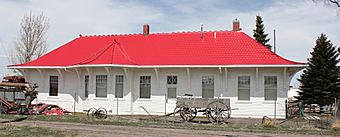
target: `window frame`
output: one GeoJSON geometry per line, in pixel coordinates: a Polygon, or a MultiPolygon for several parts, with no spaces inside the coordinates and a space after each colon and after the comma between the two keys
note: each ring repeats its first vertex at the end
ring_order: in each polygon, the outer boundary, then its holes
{"type": "MultiPolygon", "coordinates": [[[[236,81],[237,85],[236,87],[237,89],[237,100],[240,101],[250,101],[251,99],[251,91],[252,77],[251,75],[237,75],[236,81]],[[240,77],[249,77],[249,94],[249,98],[245,99],[240,99],[240,87],[239,83],[240,77]]],[[[248,88],[241,88],[241,90],[247,90],[248,88]]]]}
{"type": "Polygon", "coordinates": [[[109,76],[105,74],[98,74],[96,75],[95,76],[95,89],[96,87],[95,93],[95,97],[98,98],[107,98],[108,96],[108,90],[109,82],[108,84],[109,78],[109,76]],[[99,83],[98,78],[100,76],[105,76],[106,78],[106,82],[105,82],[106,84],[105,89],[106,89],[105,93],[106,92],[105,96],[98,96],[98,81],[99,83]]]}
{"type": "Polygon", "coordinates": [[[165,78],[166,82],[166,98],[169,99],[176,99],[178,94],[178,85],[179,79],[178,74],[167,74],[165,78]],[[171,76],[175,76],[176,78],[176,84],[168,84],[168,77],[170,77],[171,76]],[[175,95],[176,97],[169,98],[169,88],[175,88],[175,95]]]}
{"type": "Polygon", "coordinates": [[[152,95],[152,76],[150,75],[140,75],[138,81],[139,79],[139,99],[151,99],[152,95]],[[142,97],[142,93],[141,95],[142,91],[142,84],[146,85],[150,85],[149,88],[150,88],[149,91],[149,97],[142,97]],[[142,77],[150,77],[150,83],[142,83],[142,77]]]}
{"type": "Polygon", "coordinates": [[[273,101],[277,100],[278,94],[279,80],[279,79],[278,75],[264,75],[263,78],[263,97],[264,101],[273,101]],[[272,88],[272,89],[276,89],[275,96],[276,94],[276,98],[274,99],[266,99],[266,83],[265,85],[266,79],[265,78],[267,77],[275,77],[276,79],[276,88],[272,88]]]}
{"type": "Polygon", "coordinates": [[[125,76],[122,74],[117,74],[115,75],[114,76],[114,86],[115,84],[114,97],[117,98],[124,98],[124,89],[125,83],[124,85],[125,81],[125,76]],[[121,97],[117,97],[117,90],[118,84],[121,84],[122,86],[122,92],[121,90],[122,94],[121,92],[122,96],[121,97]],[[122,76],[122,80],[123,78],[122,82],[118,83],[117,82],[117,78],[118,76],[122,76]]]}
{"type": "Polygon", "coordinates": [[[90,86],[90,76],[86,74],[85,76],[84,74],[84,97],[87,98],[88,98],[90,86]]]}
{"type": "Polygon", "coordinates": [[[49,78],[49,96],[58,96],[59,90],[59,76],[57,75],[50,75],[49,78]],[[56,84],[56,86],[54,85],[55,87],[53,88],[56,88],[56,93],[52,93],[52,87],[53,89],[52,85],[54,84],[56,84]],[[52,81],[53,76],[55,79],[56,77],[56,83],[51,83],[52,81]]]}
{"type": "Polygon", "coordinates": [[[201,89],[202,87],[201,92],[202,98],[214,98],[215,96],[215,89],[216,85],[215,87],[216,80],[216,76],[214,75],[202,75],[201,78],[201,89]],[[213,89],[212,96],[213,97],[204,97],[203,94],[204,96],[203,92],[204,94],[203,81],[203,77],[212,77],[213,79],[213,86],[212,91],[213,89]]]}

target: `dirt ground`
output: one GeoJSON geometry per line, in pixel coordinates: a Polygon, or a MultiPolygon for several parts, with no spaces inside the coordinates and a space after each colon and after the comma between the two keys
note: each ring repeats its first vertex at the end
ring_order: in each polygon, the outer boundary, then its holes
{"type": "MultiPolygon", "coordinates": [[[[286,134],[264,133],[239,132],[221,131],[194,130],[177,129],[155,128],[140,127],[130,126],[125,126],[103,125],[99,125],[76,123],[55,122],[43,121],[23,121],[19,122],[6,123],[15,126],[23,126],[38,127],[42,127],[49,128],[57,130],[65,131],[70,134],[74,134],[78,136],[89,136],[87,137],[94,136],[103,137],[107,136],[124,137],[171,137],[177,136],[184,137],[218,137],[222,136],[231,137],[237,136],[244,137],[269,137],[273,136],[278,137],[297,137],[295,136],[315,137],[312,135],[302,135],[286,134]]],[[[317,137],[317,135],[314,136],[317,137]]]]}

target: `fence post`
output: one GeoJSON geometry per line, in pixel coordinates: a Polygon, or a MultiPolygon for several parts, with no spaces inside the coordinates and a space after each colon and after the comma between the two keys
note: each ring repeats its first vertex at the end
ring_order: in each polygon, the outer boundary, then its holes
{"type": "Polygon", "coordinates": [[[288,110],[289,112],[288,107],[288,100],[285,100],[285,107],[286,119],[288,119],[288,110]]]}
{"type": "Polygon", "coordinates": [[[36,107],[35,110],[36,108],[35,114],[38,115],[38,95],[36,95],[36,107]]]}
{"type": "Polygon", "coordinates": [[[116,97],[117,101],[116,99],[117,103],[117,107],[116,114],[118,118],[119,112],[118,114],[119,108],[119,101],[118,97],[116,97]]]}
{"type": "Polygon", "coordinates": [[[75,95],[74,100],[74,110],[73,114],[75,114],[76,106],[77,93],[75,91],[74,97],[75,95]]]}
{"type": "Polygon", "coordinates": [[[274,104],[274,119],[276,119],[276,105],[277,99],[275,99],[274,104]]]}
{"type": "Polygon", "coordinates": [[[335,102],[334,107],[335,107],[334,109],[335,113],[334,111],[335,120],[337,117],[337,111],[338,109],[337,98],[335,98],[335,102]]]}
{"type": "Polygon", "coordinates": [[[167,95],[165,95],[165,116],[167,113],[166,114],[167,109],[167,95]]]}

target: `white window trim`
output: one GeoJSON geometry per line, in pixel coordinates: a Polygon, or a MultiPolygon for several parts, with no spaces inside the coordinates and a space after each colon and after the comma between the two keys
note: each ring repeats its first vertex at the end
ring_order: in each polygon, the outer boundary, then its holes
{"type": "Polygon", "coordinates": [[[151,101],[152,99],[152,94],[153,90],[152,92],[153,85],[153,81],[154,77],[153,79],[154,76],[150,73],[141,73],[136,76],[138,76],[137,79],[138,88],[137,92],[136,96],[137,94],[137,100],[135,101],[151,101]],[[140,98],[140,77],[143,76],[151,76],[151,85],[150,94],[150,98],[140,98]]]}
{"type": "Polygon", "coordinates": [[[169,100],[176,100],[179,94],[178,93],[178,89],[179,79],[179,75],[176,73],[169,73],[165,74],[165,82],[166,92],[165,90],[166,98],[169,100]],[[170,76],[177,76],[177,84],[175,85],[171,85],[167,84],[167,77],[170,76]],[[176,87],[176,98],[168,98],[168,88],[169,88],[173,87],[171,88],[176,87]]]}
{"type": "MultiPolygon", "coordinates": [[[[215,74],[209,73],[205,73],[201,75],[200,78],[200,86],[201,84],[200,89],[201,89],[200,94],[200,98],[203,98],[203,89],[202,80],[203,76],[213,76],[214,78],[214,85],[213,98],[216,98],[216,94],[215,95],[216,91],[216,79],[217,75],[215,74]]],[[[217,96],[218,98],[219,96],[220,95],[217,96]]]]}
{"type": "Polygon", "coordinates": [[[236,91],[236,101],[239,102],[252,102],[252,84],[253,78],[252,74],[246,73],[244,74],[237,74],[236,77],[236,87],[235,85],[236,91]],[[238,77],[239,77],[241,76],[249,76],[250,78],[250,89],[249,93],[250,91],[249,95],[249,97],[250,95],[249,100],[239,100],[238,97],[238,77]]]}
{"type": "Polygon", "coordinates": [[[84,73],[81,79],[82,81],[83,83],[84,81],[83,88],[80,84],[82,91],[83,89],[85,99],[88,99],[90,96],[91,87],[90,85],[91,81],[91,77],[90,74],[86,73],[84,73]],[[85,96],[85,76],[86,76],[90,77],[88,79],[88,97],[85,96]]]}
{"type": "Polygon", "coordinates": [[[50,76],[58,76],[58,91],[61,87],[60,78],[61,78],[59,73],[52,71],[54,72],[48,72],[50,73],[46,76],[48,76],[47,78],[43,80],[46,86],[45,87],[46,92],[47,90],[47,94],[46,98],[53,99],[60,99],[59,94],[57,95],[59,96],[50,96],[49,94],[50,84],[49,86],[50,82],[49,83],[50,79],[50,76]]]}
{"type": "Polygon", "coordinates": [[[48,84],[48,90],[47,88],[48,92],[48,97],[55,99],[59,99],[59,97],[61,86],[61,80],[65,80],[60,78],[62,77],[58,74],[54,74],[56,73],[52,74],[49,75],[47,80],[48,84]],[[51,76],[57,76],[58,78],[58,89],[57,96],[50,96],[50,88],[51,84],[50,86],[50,80],[51,76]]]}
{"type": "Polygon", "coordinates": [[[111,73],[112,77],[112,82],[113,84],[112,89],[113,93],[112,96],[113,96],[112,100],[116,106],[117,99],[118,99],[118,102],[122,102],[126,101],[126,96],[124,96],[124,92],[125,94],[128,89],[126,88],[127,86],[127,75],[126,77],[125,73],[121,72],[117,72],[115,73],[111,73]],[[116,86],[116,75],[123,75],[123,96],[124,97],[120,98],[116,98],[115,90],[116,86]]]}
{"type": "Polygon", "coordinates": [[[94,100],[92,101],[110,101],[109,98],[101,97],[97,97],[92,99],[94,100]]]}
{"type": "Polygon", "coordinates": [[[265,86],[264,84],[265,80],[265,76],[276,76],[277,78],[277,86],[276,97],[277,95],[276,100],[278,100],[279,89],[280,85],[280,79],[279,74],[273,73],[265,73],[260,77],[262,78],[261,83],[262,81],[261,85],[263,90],[262,96],[263,94],[263,102],[273,102],[274,104],[275,100],[265,100],[265,86]]]}
{"type": "Polygon", "coordinates": [[[126,77],[124,73],[115,73],[113,74],[113,78],[112,82],[114,83],[112,87],[113,91],[113,96],[114,100],[117,100],[116,96],[115,92],[116,94],[115,88],[116,90],[116,76],[118,75],[122,75],[123,77],[123,97],[122,98],[118,98],[119,101],[121,101],[119,99],[124,99],[125,98],[124,94],[126,89],[125,88],[127,82],[126,81],[127,78],[126,77]]]}
{"type": "Polygon", "coordinates": [[[110,77],[106,74],[108,73],[97,73],[92,76],[94,77],[93,80],[94,85],[93,83],[94,87],[93,86],[94,90],[94,96],[93,100],[103,100],[104,99],[105,100],[109,98],[109,90],[110,92],[109,86],[110,83],[109,80],[110,77]],[[106,90],[107,94],[106,97],[97,97],[96,94],[97,91],[96,88],[97,85],[96,84],[97,75],[106,75],[107,77],[107,86],[106,84],[107,88],[107,92],[106,90]]]}
{"type": "MultiPolygon", "coordinates": [[[[92,75],[86,71],[83,73],[82,80],[83,83],[85,80],[85,76],[88,75],[89,77],[89,81],[88,85],[89,83],[88,87],[89,85],[88,89],[89,87],[88,97],[85,97],[85,101],[89,101],[91,99],[95,98],[95,93],[93,92],[95,89],[93,91],[93,82],[95,87],[95,79],[93,77],[96,75],[92,75]]],[[[84,86],[82,87],[81,87],[84,91],[85,87],[85,83],[80,86],[84,86]]]]}

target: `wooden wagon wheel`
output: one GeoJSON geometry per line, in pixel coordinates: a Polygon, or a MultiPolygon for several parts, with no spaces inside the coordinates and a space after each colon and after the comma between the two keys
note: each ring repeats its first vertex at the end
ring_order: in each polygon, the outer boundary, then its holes
{"type": "Polygon", "coordinates": [[[208,104],[206,110],[207,117],[210,122],[219,123],[225,122],[225,121],[229,119],[231,114],[231,110],[229,106],[221,101],[215,101],[208,104]]]}
{"type": "Polygon", "coordinates": [[[182,120],[187,122],[192,120],[196,117],[197,113],[197,109],[196,108],[188,107],[187,105],[183,105],[181,106],[177,106],[174,110],[174,115],[176,120],[180,119],[178,118],[179,116],[182,120]]]}
{"type": "Polygon", "coordinates": [[[107,110],[104,108],[99,108],[95,113],[96,118],[102,119],[106,119],[107,117],[107,110]]]}
{"type": "Polygon", "coordinates": [[[89,117],[93,117],[95,113],[97,110],[96,108],[90,108],[87,112],[87,116],[89,117]]]}

